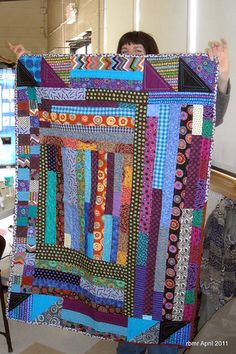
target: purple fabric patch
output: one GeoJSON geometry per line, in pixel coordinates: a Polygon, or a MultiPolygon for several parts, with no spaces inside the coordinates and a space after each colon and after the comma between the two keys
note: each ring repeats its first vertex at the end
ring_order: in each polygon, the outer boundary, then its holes
{"type": "Polygon", "coordinates": [[[107,186],[106,197],[105,214],[109,214],[112,215],[113,205],[113,198],[114,180],[114,154],[112,153],[107,153],[107,186]]]}
{"type": "Polygon", "coordinates": [[[207,106],[207,105],[203,107],[203,117],[204,119],[213,120],[214,114],[214,110],[213,106],[207,106]]]}
{"type": "Polygon", "coordinates": [[[195,288],[197,283],[197,280],[198,268],[197,264],[190,264],[188,270],[187,286],[187,290],[191,290],[195,288]]]}
{"type": "Polygon", "coordinates": [[[144,160],[143,183],[142,193],[141,200],[140,223],[140,231],[146,233],[150,232],[149,231],[151,219],[152,195],[152,183],[154,167],[155,153],[156,144],[157,124],[157,118],[153,117],[153,118],[147,118],[146,129],[145,145],[144,160]]]}
{"type": "Polygon", "coordinates": [[[60,78],[52,68],[46,61],[43,57],[42,59],[41,64],[41,71],[42,79],[41,86],[44,87],[45,87],[66,88],[67,86],[64,81],[60,78]]]}
{"type": "Polygon", "coordinates": [[[20,101],[27,101],[28,99],[27,89],[19,89],[21,90],[17,90],[17,100],[20,101]]]}
{"type": "Polygon", "coordinates": [[[39,126],[39,118],[34,116],[30,116],[30,128],[38,128],[39,126]]]}
{"type": "Polygon", "coordinates": [[[152,311],[153,317],[151,319],[160,321],[162,318],[162,310],[163,298],[164,294],[161,292],[154,292],[153,295],[153,307],[152,311]]]}
{"type": "Polygon", "coordinates": [[[199,180],[197,184],[195,200],[194,204],[194,208],[197,210],[203,209],[205,203],[206,185],[207,180],[199,180]]]}
{"type": "Polygon", "coordinates": [[[201,136],[193,135],[192,138],[190,152],[189,163],[187,173],[187,184],[186,186],[184,202],[185,208],[192,209],[194,209],[194,202],[197,184],[197,183],[199,176],[199,168],[200,164],[199,153],[201,150],[201,142],[202,138],[201,136]]]}
{"type": "Polygon", "coordinates": [[[200,242],[201,242],[201,236],[202,232],[201,228],[199,228],[194,226],[192,227],[191,242],[191,247],[198,247],[200,242]]]}
{"type": "Polygon", "coordinates": [[[71,81],[71,87],[74,88],[97,88],[102,89],[123,90],[129,90],[140,91],[143,87],[142,81],[130,80],[123,80],[95,78],[72,78],[71,81]]]}
{"type": "Polygon", "coordinates": [[[88,232],[93,233],[94,229],[94,211],[96,200],[97,187],[98,169],[98,152],[96,151],[91,151],[91,176],[92,174],[91,181],[91,188],[90,207],[89,211],[88,228],[88,232]]]}
{"type": "Polygon", "coordinates": [[[25,264],[23,272],[23,276],[27,277],[34,276],[35,268],[34,266],[26,265],[25,264]]]}
{"type": "Polygon", "coordinates": [[[22,217],[28,217],[28,205],[19,205],[18,203],[17,210],[17,216],[22,217]]]}
{"type": "Polygon", "coordinates": [[[119,238],[119,230],[120,220],[118,217],[114,216],[113,215],[112,224],[112,244],[111,249],[110,262],[112,263],[116,263],[118,250],[119,238]]]}
{"type": "Polygon", "coordinates": [[[113,207],[113,216],[115,216],[119,217],[120,215],[120,210],[121,196],[121,192],[114,192],[113,207]]]}
{"type": "Polygon", "coordinates": [[[134,317],[138,318],[142,318],[143,313],[144,301],[144,285],[146,281],[146,267],[138,265],[136,265],[135,287],[134,302],[134,317]]]}
{"type": "Polygon", "coordinates": [[[63,304],[63,309],[65,309],[77,312],[88,316],[96,321],[101,322],[103,322],[115,325],[126,327],[128,323],[128,319],[127,317],[123,315],[100,312],[93,308],[83,303],[78,300],[71,300],[67,298],[65,298],[63,304]]]}
{"type": "Polygon", "coordinates": [[[18,190],[22,192],[23,191],[29,191],[29,181],[25,180],[19,180],[18,183],[18,190]]]}
{"type": "Polygon", "coordinates": [[[204,137],[202,138],[201,155],[201,160],[207,160],[208,162],[211,147],[211,143],[212,143],[211,139],[209,139],[204,137]]]}
{"type": "Polygon", "coordinates": [[[143,86],[144,84],[144,89],[150,91],[156,91],[154,92],[161,91],[174,91],[172,87],[170,86],[168,82],[165,81],[155,69],[148,61],[146,58],[144,66],[144,76],[143,80],[144,80],[143,86]]]}
{"type": "Polygon", "coordinates": [[[155,280],[155,272],[152,270],[155,269],[156,259],[157,244],[158,240],[159,228],[161,214],[162,204],[162,190],[153,189],[152,204],[152,212],[150,225],[149,236],[148,250],[147,265],[147,273],[146,280],[145,289],[144,314],[152,314],[153,298],[153,291],[155,280]]]}

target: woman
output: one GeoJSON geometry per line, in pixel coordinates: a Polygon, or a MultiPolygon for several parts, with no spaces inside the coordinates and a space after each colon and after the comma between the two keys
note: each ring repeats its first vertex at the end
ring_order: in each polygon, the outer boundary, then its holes
{"type": "MultiPolygon", "coordinates": [[[[210,58],[217,57],[219,61],[219,69],[218,92],[216,104],[216,127],[223,122],[223,117],[226,111],[228,105],[229,99],[230,86],[229,79],[229,58],[227,41],[224,38],[219,41],[213,41],[209,42],[209,47],[206,51],[210,58]]],[[[146,33],[141,31],[134,31],[132,32],[127,32],[120,38],[117,49],[118,54],[142,55],[149,54],[159,54],[159,50],[157,45],[153,37],[146,33]]]]}

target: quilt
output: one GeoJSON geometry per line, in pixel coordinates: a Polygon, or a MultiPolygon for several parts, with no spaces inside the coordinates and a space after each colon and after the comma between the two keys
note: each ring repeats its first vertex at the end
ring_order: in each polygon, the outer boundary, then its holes
{"type": "Polygon", "coordinates": [[[33,324],[57,326],[103,338],[136,343],[186,346],[193,336],[197,304],[197,294],[202,244],[202,230],[208,190],[214,128],[217,81],[217,63],[209,59],[207,55],[174,54],[143,56],[97,55],[61,56],[22,56],[18,62],[16,96],[17,116],[16,120],[17,138],[17,197],[15,213],[14,254],[12,261],[10,291],[8,301],[8,318],[33,324]]]}

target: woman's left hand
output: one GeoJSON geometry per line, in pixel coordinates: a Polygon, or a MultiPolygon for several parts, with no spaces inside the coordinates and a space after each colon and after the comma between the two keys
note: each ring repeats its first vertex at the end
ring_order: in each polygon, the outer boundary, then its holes
{"type": "Polygon", "coordinates": [[[214,58],[212,57],[217,57],[219,62],[219,77],[218,86],[219,90],[222,94],[227,92],[229,77],[229,59],[228,44],[226,40],[224,39],[219,40],[221,41],[212,41],[208,42],[209,48],[207,48],[207,53],[212,60],[214,58]]]}

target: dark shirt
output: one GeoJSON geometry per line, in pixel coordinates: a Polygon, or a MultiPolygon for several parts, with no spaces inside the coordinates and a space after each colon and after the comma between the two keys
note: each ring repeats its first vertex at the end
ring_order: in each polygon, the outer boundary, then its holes
{"type": "Polygon", "coordinates": [[[230,82],[229,80],[227,91],[225,94],[221,93],[218,91],[217,95],[216,104],[216,126],[217,126],[223,123],[223,119],[228,106],[229,101],[230,97],[230,91],[231,89],[230,82]]]}

